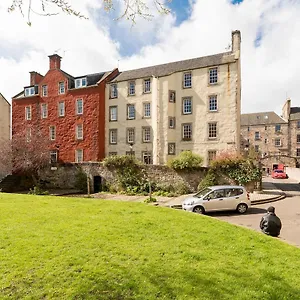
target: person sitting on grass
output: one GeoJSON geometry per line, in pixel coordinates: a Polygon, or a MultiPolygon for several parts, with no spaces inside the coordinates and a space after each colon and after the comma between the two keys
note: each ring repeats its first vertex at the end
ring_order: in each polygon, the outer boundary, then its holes
{"type": "Polygon", "coordinates": [[[280,233],[281,227],[282,229],[282,224],[280,219],[275,213],[275,208],[272,206],[270,206],[267,210],[267,214],[263,216],[260,222],[260,227],[263,233],[274,237],[278,237],[280,233]]]}

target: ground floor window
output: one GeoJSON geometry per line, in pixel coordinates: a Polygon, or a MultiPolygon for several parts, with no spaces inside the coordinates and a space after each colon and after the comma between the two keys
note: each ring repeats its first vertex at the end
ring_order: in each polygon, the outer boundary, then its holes
{"type": "Polygon", "coordinates": [[[216,150],[209,150],[208,153],[208,165],[210,165],[212,161],[216,159],[216,154],[217,154],[216,150]]]}
{"type": "Polygon", "coordinates": [[[50,163],[57,163],[58,157],[58,151],[56,150],[51,150],[50,153],[50,163]]]}
{"type": "Polygon", "coordinates": [[[142,162],[145,164],[152,164],[152,156],[151,152],[147,152],[149,151],[145,152],[142,152],[142,162]]]}
{"type": "Polygon", "coordinates": [[[76,163],[80,163],[83,162],[83,150],[81,149],[79,149],[75,151],[75,161],[76,163]]]}

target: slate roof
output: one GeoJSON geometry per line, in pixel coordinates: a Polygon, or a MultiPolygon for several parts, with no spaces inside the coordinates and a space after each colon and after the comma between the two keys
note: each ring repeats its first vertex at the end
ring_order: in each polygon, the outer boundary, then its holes
{"type": "MultiPolygon", "coordinates": [[[[70,81],[69,84],[69,88],[75,88],[75,80],[79,78],[83,78],[86,77],[87,81],[87,87],[90,86],[97,84],[98,81],[103,77],[106,72],[103,72],[99,73],[89,74],[85,75],[76,77],[69,77],[70,81]]],[[[66,74],[70,76],[70,75],[64,72],[66,74]]]]}
{"type": "Polygon", "coordinates": [[[241,126],[261,125],[276,124],[286,124],[288,123],[274,112],[258,112],[260,113],[241,114],[241,126]]]}
{"type": "Polygon", "coordinates": [[[231,62],[235,62],[234,54],[231,52],[222,53],[203,57],[191,59],[174,62],[158,65],[137,69],[125,71],[120,73],[115,79],[111,80],[111,82],[115,82],[131,80],[140,78],[144,78],[153,76],[158,77],[166,76],[176,72],[178,72],[195,69],[219,65],[224,64],[231,62]]]}
{"type": "Polygon", "coordinates": [[[300,120],[300,107],[291,107],[290,114],[290,120],[300,120]]]}

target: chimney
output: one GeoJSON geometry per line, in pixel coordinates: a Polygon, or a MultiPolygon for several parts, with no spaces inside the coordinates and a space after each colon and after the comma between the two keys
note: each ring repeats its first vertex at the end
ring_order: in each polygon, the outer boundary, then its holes
{"type": "Polygon", "coordinates": [[[61,61],[61,57],[59,55],[55,54],[48,56],[49,58],[49,68],[50,70],[55,69],[60,69],[61,61]]]}
{"type": "Polygon", "coordinates": [[[241,47],[241,32],[238,30],[234,30],[236,31],[232,31],[232,52],[234,53],[238,51],[240,51],[241,47]]]}
{"type": "Polygon", "coordinates": [[[287,99],[282,109],[282,115],[283,119],[286,119],[284,120],[289,121],[290,117],[291,103],[291,99],[287,99]]]}
{"type": "Polygon", "coordinates": [[[30,72],[30,86],[36,85],[39,84],[44,77],[40,74],[35,71],[31,71],[33,72],[30,72]]]}

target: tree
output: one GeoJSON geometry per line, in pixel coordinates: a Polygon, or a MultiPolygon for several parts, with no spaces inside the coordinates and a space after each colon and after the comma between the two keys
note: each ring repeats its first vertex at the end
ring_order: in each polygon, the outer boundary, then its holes
{"type": "Polygon", "coordinates": [[[48,138],[44,136],[39,132],[37,132],[31,129],[30,135],[20,134],[22,133],[13,135],[13,139],[0,149],[0,167],[2,166],[3,169],[7,169],[11,168],[13,174],[27,175],[31,176],[35,185],[39,184],[38,183],[38,178],[39,170],[46,166],[50,164],[49,148],[50,144],[48,138]]]}
{"type": "MultiPolygon", "coordinates": [[[[56,15],[60,12],[80,18],[88,19],[87,17],[80,12],[74,9],[70,4],[68,0],[28,0],[28,2],[25,6],[24,0],[10,0],[12,1],[11,5],[8,9],[9,12],[18,11],[24,16],[26,12],[27,18],[27,24],[31,27],[31,15],[32,13],[44,16],[51,16],[56,15]],[[39,2],[39,11],[35,11],[33,8],[33,4],[39,2]]],[[[118,19],[125,18],[135,23],[136,17],[139,16],[146,19],[152,19],[153,15],[149,11],[149,7],[144,0],[122,0],[125,8],[123,12],[118,19]]],[[[159,0],[152,0],[155,7],[158,12],[163,14],[167,14],[171,11],[159,0]]],[[[117,0],[98,0],[103,2],[104,6],[104,10],[108,12],[114,10],[114,2],[117,0]]]]}

